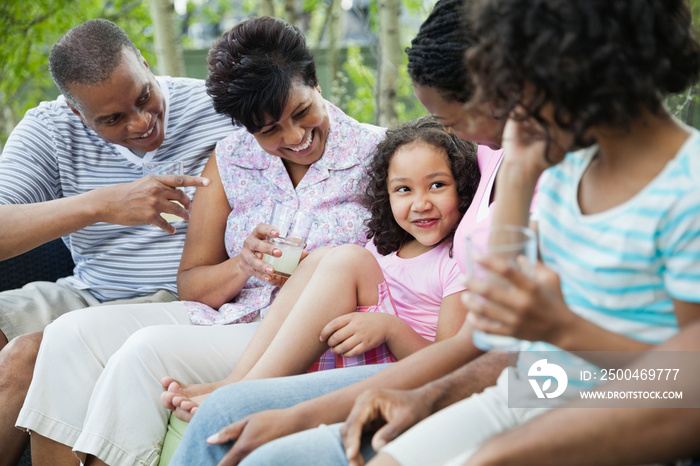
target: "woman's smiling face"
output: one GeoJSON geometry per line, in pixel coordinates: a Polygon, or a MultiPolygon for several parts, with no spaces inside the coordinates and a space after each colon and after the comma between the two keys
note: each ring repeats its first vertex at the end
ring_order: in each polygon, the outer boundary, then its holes
{"type": "Polygon", "coordinates": [[[329,131],[330,120],[325,102],[318,88],[308,86],[296,80],[292,86],[288,100],[281,117],[278,121],[268,123],[253,135],[260,147],[268,153],[281,158],[292,177],[292,172],[298,170],[305,172],[311,164],[319,160],[323,155],[329,131]]]}

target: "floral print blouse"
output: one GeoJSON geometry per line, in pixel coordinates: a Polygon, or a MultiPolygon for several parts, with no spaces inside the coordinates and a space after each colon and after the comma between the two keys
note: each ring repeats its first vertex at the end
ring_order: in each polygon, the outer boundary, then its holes
{"type": "MultiPolygon", "coordinates": [[[[229,257],[234,257],[241,252],[244,241],[259,223],[268,223],[273,203],[278,201],[301,210],[312,212],[316,218],[307,242],[307,251],[323,246],[334,246],[347,243],[364,245],[366,241],[364,221],[368,218],[368,211],[360,205],[359,201],[365,182],[364,175],[377,143],[384,138],[385,129],[355,121],[326,101],[330,118],[330,128],[324,155],[309,167],[308,171],[295,189],[280,158],[266,153],[257,143],[253,136],[242,127],[216,145],[216,157],[220,175],[231,209],[227,222],[224,240],[229,257]]],[[[218,310],[197,302],[185,301],[192,323],[202,325],[218,325],[249,322],[259,315],[263,316],[277,293],[278,289],[252,276],[232,302],[224,304],[218,310]]]]}

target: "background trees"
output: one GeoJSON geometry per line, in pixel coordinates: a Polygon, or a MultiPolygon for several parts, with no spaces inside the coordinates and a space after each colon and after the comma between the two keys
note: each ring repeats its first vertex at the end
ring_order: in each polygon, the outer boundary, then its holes
{"type": "MultiPolygon", "coordinates": [[[[0,149],[13,127],[26,111],[42,100],[53,99],[58,94],[48,73],[47,58],[52,45],[67,29],[90,18],[101,17],[115,21],[130,35],[156,73],[200,77],[206,76],[206,53],[212,41],[238,21],[254,15],[275,15],[297,25],[306,35],[316,57],[324,96],[360,121],[388,125],[424,114],[424,110],[414,98],[410,81],[407,75],[404,49],[432,8],[436,0],[153,0],[146,2],[138,0],[3,0],[0,4],[0,27],[5,33],[0,45],[0,149]]],[[[696,108],[700,98],[695,88],[688,93],[669,99],[669,106],[683,120],[700,128],[700,113],[696,108]]],[[[690,0],[696,31],[700,31],[700,0],[690,0]]]]}

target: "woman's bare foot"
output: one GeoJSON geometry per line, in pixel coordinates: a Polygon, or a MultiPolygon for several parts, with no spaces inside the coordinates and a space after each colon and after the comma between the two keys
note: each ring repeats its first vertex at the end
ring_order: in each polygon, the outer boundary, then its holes
{"type": "Polygon", "coordinates": [[[172,411],[177,418],[188,423],[198,407],[208,395],[216,389],[225,384],[225,381],[209,383],[185,385],[174,379],[166,376],[160,381],[165,391],[161,394],[161,401],[164,407],[172,411]]]}

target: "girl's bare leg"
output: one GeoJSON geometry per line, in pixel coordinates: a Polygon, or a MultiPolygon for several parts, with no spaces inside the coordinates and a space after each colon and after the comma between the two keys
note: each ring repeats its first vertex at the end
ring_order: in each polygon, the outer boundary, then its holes
{"type": "MultiPolygon", "coordinates": [[[[271,308],[263,322],[271,320],[264,331],[262,323],[235,369],[225,380],[211,384],[191,385],[187,386],[168,378],[162,379],[167,388],[162,397],[163,404],[174,412],[179,419],[188,422],[201,402],[216,388],[245,379],[271,378],[302,373],[328,349],[327,345],[318,339],[324,326],[334,318],[355,311],[358,305],[372,305],[378,302],[378,286],[384,279],[383,273],[374,256],[363,247],[355,245],[344,245],[327,249],[317,262],[309,263],[297,280],[291,281],[301,270],[301,265],[283,287],[275,300],[279,307],[271,308]],[[273,309],[276,317],[270,320],[273,309]],[[251,369],[244,373],[252,365],[251,369]]],[[[303,263],[310,259],[311,254],[303,263]]]]}
{"type": "Polygon", "coordinates": [[[356,311],[357,305],[372,305],[378,302],[378,286],[384,279],[383,273],[374,256],[365,248],[355,245],[343,245],[327,253],[319,263],[313,275],[296,302],[274,338],[269,344],[260,358],[243,379],[253,379],[277,377],[302,373],[328,349],[326,343],[318,340],[322,330],[333,318],[356,311]]]}
{"type": "Polygon", "coordinates": [[[273,339],[311,278],[322,258],[334,248],[326,247],[312,251],[300,264],[281,289],[255,334],[231,374],[221,381],[212,383],[186,385],[170,377],[164,377],[161,382],[165,391],[161,398],[165,407],[174,411],[177,417],[188,422],[191,415],[188,411],[200,404],[206,396],[217,388],[241,380],[262,355],[273,339]]]}

